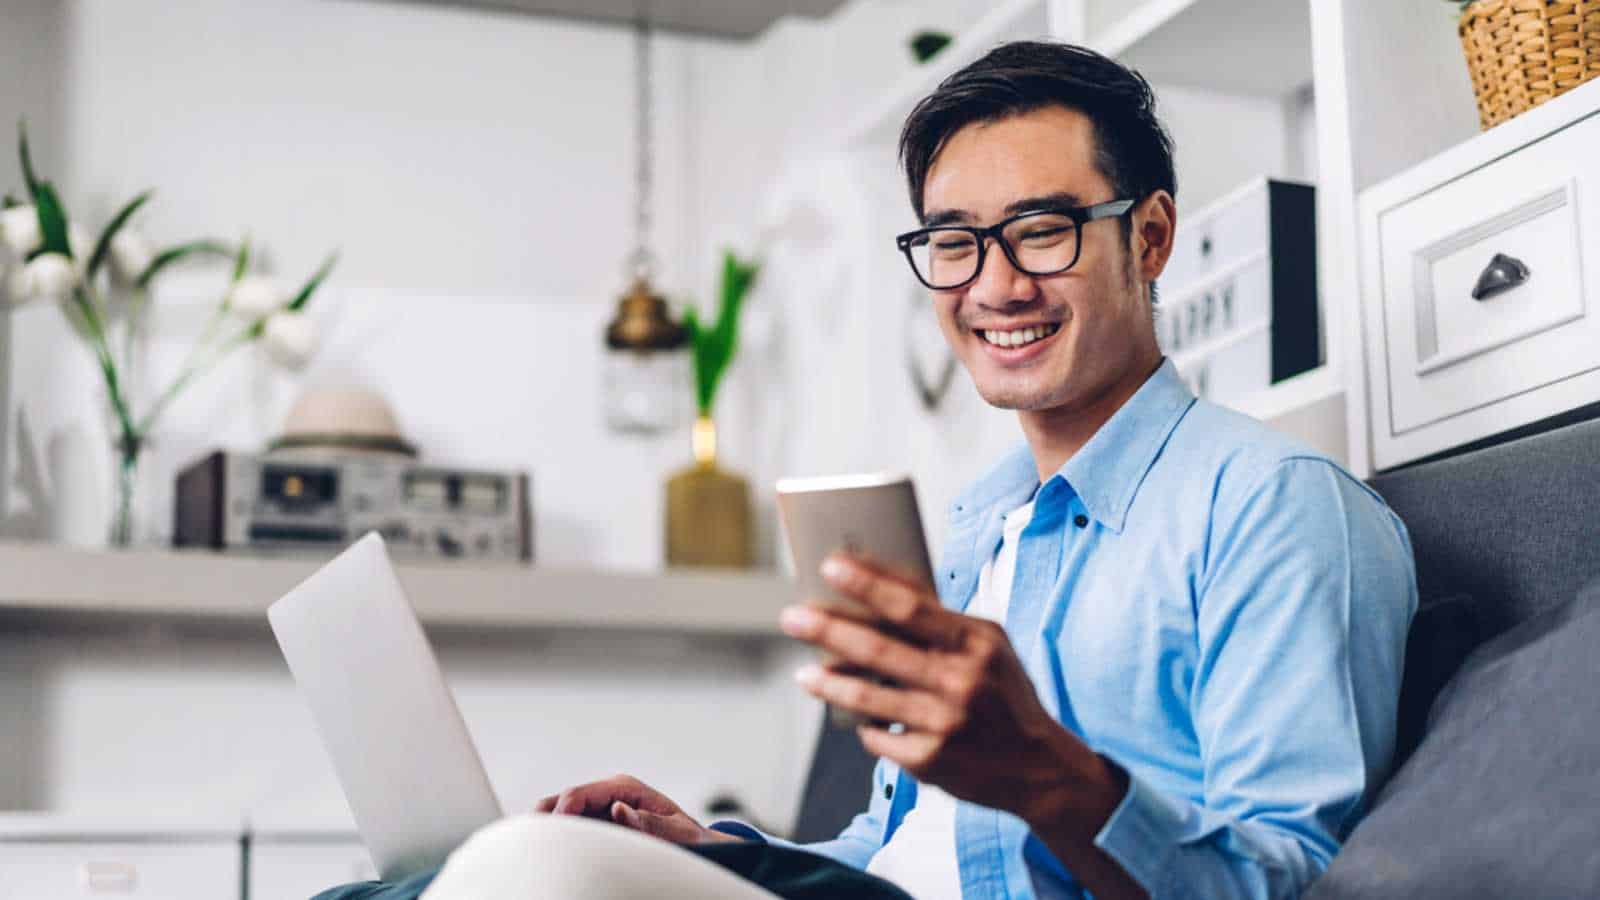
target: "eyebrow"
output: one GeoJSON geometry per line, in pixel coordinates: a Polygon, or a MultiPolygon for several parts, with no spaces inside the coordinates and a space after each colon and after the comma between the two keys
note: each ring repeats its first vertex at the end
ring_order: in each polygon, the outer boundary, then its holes
{"type": "MultiPolygon", "coordinates": [[[[1078,207],[1083,205],[1079,196],[1073,193],[1064,191],[1045,195],[1021,199],[1006,206],[1003,211],[1005,218],[1026,212],[1065,207],[1078,207]]],[[[954,224],[969,224],[976,220],[972,214],[964,209],[934,210],[923,217],[923,227],[928,228],[954,224]]]]}

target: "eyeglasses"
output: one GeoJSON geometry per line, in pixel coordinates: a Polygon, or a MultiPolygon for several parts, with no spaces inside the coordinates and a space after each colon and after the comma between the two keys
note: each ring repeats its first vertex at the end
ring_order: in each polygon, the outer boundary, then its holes
{"type": "Polygon", "coordinates": [[[1075,266],[1082,250],[1078,232],[1084,224],[1100,219],[1123,217],[1135,204],[1135,200],[1117,200],[1085,207],[1063,207],[1020,213],[988,227],[962,226],[939,226],[916,230],[897,236],[896,241],[920,282],[932,290],[954,290],[974,281],[982,270],[989,238],[993,237],[1012,266],[1029,276],[1047,276],[1061,273],[1075,266]]]}

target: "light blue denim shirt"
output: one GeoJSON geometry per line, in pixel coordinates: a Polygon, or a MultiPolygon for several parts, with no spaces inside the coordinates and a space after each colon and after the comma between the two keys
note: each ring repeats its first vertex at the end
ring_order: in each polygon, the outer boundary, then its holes
{"type": "MultiPolygon", "coordinates": [[[[1169,361],[1042,487],[1031,452],[1022,446],[956,501],[937,579],[944,605],[960,611],[972,600],[981,567],[999,548],[1003,515],[1037,493],[1034,517],[1021,536],[1006,628],[1048,711],[1089,746],[1126,769],[1131,788],[1095,840],[1155,898],[1293,898],[1325,869],[1390,765],[1405,637],[1418,600],[1409,538],[1401,522],[1370,489],[1324,456],[1246,417],[1193,397],[1169,361]]],[[[963,801],[957,811],[955,842],[965,899],[1084,897],[1085,891],[1019,818],[963,801]]],[[[917,782],[890,762],[878,762],[868,808],[835,840],[803,847],[863,869],[916,803],[917,782]]],[[[749,828],[722,822],[723,830],[757,837],[749,828]]]]}

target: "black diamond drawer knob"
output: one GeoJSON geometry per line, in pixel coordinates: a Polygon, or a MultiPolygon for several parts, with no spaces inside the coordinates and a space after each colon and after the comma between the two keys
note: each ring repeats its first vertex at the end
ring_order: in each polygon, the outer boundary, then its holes
{"type": "Polygon", "coordinates": [[[1525,283],[1532,273],[1527,265],[1517,258],[1497,253],[1479,277],[1471,295],[1475,300],[1484,301],[1511,290],[1525,283]]]}

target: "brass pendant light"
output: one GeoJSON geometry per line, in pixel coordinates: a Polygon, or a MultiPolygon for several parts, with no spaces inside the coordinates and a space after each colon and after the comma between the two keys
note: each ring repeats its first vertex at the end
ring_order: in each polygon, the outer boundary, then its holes
{"type": "Polygon", "coordinates": [[[651,111],[650,32],[648,23],[641,18],[635,27],[636,98],[635,245],[627,263],[630,286],[618,302],[615,314],[605,330],[606,353],[604,397],[608,425],[617,432],[650,434],[669,430],[684,421],[689,403],[691,373],[685,348],[688,342],[687,330],[671,316],[666,300],[653,289],[650,278],[654,270],[654,257],[649,247],[653,153],[651,111]]]}

